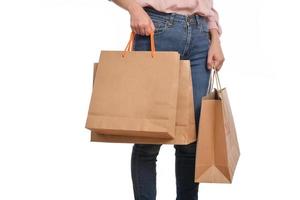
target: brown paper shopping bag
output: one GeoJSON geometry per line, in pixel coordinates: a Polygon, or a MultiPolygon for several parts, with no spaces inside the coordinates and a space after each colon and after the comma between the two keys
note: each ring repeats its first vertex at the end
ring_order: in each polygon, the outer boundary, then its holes
{"type": "MultiPolygon", "coordinates": [[[[189,60],[181,60],[180,63],[179,86],[178,90],[177,107],[176,125],[175,130],[175,139],[154,138],[146,137],[130,136],[126,136],[110,135],[98,133],[94,131],[91,131],[91,141],[96,142],[101,142],[124,143],[130,143],[153,144],[188,144],[192,142],[196,141],[196,132],[194,114],[194,107],[192,86],[191,69],[189,60]]],[[[98,63],[94,63],[94,78],[98,67],[98,63]]]]}
{"type": "Polygon", "coordinates": [[[221,87],[217,71],[213,70],[208,89],[208,94],[202,98],[201,113],[199,124],[199,126],[196,155],[195,176],[195,182],[218,183],[231,183],[233,178],[234,173],[240,154],[234,121],[226,89],[221,87]],[[213,82],[216,77],[218,89],[213,88],[213,82]]]}
{"type": "Polygon", "coordinates": [[[174,138],[175,134],[175,124],[177,101],[180,56],[178,52],[174,51],[155,51],[154,38],[153,32],[150,37],[151,45],[151,51],[131,51],[132,45],[134,38],[134,32],[132,32],[130,39],[124,51],[101,51],[99,62],[99,66],[100,70],[97,70],[87,118],[85,127],[93,131],[101,132],[102,134],[161,138],[174,138]]]}

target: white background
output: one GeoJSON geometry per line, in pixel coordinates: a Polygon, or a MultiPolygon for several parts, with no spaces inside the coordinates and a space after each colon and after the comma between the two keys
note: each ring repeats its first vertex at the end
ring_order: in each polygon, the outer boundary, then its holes
{"type": "MultiPolygon", "coordinates": [[[[93,63],[98,61],[100,50],[123,50],[129,38],[130,30],[128,13],[113,3],[103,0],[12,0],[8,1],[0,0],[0,7],[0,200],[7,200],[61,200],[71,199],[86,200],[106,200],[133,199],[130,166],[131,144],[90,143],[89,130],[84,128],[91,92],[93,63]]],[[[299,199],[300,166],[299,161],[300,144],[299,97],[299,28],[300,8],[295,1],[254,0],[248,1],[214,0],[214,4],[219,13],[223,32],[221,39],[225,60],[220,73],[221,82],[228,90],[239,138],[241,153],[233,184],[199,184],[199,199],[208,200],[299,199]]],[[[157,170],[158,200],[175,199],[174,149],[172,145],[163,145],[158,157],[157,170]]]]}

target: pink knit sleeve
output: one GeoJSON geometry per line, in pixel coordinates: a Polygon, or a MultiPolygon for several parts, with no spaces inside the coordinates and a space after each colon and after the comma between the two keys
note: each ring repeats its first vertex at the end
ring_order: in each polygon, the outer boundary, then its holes
{"type": "Polygon", "coordinates": [[[217,29],[217,30],[219,34],[220,37],[222,33],[222,28],[219,21],[219,15],[217,11],[213,6],[213,0],[211,0],[211,11],[210,9],[211,13],[210,16],[208,18],[208,28],[210,29],[214,28],[217,29]]]}

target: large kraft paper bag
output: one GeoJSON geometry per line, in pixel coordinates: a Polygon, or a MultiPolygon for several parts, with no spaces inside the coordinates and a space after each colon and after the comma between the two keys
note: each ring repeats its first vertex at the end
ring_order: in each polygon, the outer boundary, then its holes
{"type": "Polygon", "coordinates": [[[217,77],[218,89],[211,87],[213,85],[213,81],[209,85],[210,88],[207,95],[202,98],[201,110],[201,114],[199,123],[199,127],[196,153],[195,176],[195,182],[218,183],[232,183],[234,173],[240,154],[239,146],[233,117],[226,89],[221,87],[217,72],[214,71],[212,78],[217,77]]]}
{"type": "Polygon", "coordinates": [[[151,51],[127,51],[132,46],[134,35],[132,31],[130,39],[124,51],[101,51],[99,62],[99,68],[101,69],[96,71],[95,80],[85,127],[88,129],[110,135],[134,136],[158,138],[168,138],[170,139],[175,137],[175,125],[177,102],[180,54],[175,51],[155,51],[154,40],[154,33],[151,34],[151,51]]]}
{"type": "MultiPolygon", "coordinates": [[[[179,85],[177,102],[177,111],[175,133],[175,138],[173,139],[153,138],[133,136],[123,136],[102,134],[97,132],[91,131],[91,141],[96,142],[126,143],[156,144],[188,144],[196,141],[196,131],[194,113],[194,108],[191,71],[190,64],[190,60],[180,60],[179,85]]],[[[98,67],[98,63],[94,63],[94,78],[98,67]]]]}

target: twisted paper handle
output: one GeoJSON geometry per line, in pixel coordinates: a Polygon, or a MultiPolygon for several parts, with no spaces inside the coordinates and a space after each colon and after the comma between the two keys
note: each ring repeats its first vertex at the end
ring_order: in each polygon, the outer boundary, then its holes
{"type": "MultiPolygon", "coordinates": [[[[130,35],[130,38],[125,48],[123,54],[122,52],[122,57],[126,57],[125,56],[128,51],[132,51],[132,49],[134,41],[135,35],[134,31],[132,31],[130,35]]],[[[150,36],[150,40],[151,54],[153,58],[156,51],[155,48],[154,36],[154,32],[151,32],[150,36]]]]}

